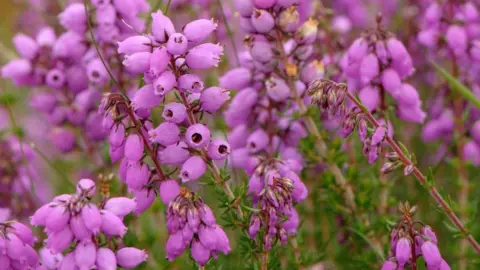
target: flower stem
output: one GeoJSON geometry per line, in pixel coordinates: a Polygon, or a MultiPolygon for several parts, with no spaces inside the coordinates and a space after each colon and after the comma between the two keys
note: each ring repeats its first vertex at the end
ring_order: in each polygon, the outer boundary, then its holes
{"type": "Polygon", "coordinates": [[[127,107],[127,112],[133,123],[138,135],[141,137],[146,150],[148,155],[149,155],[156,169],[161,181],[162,181],[166,180],[165,176],[158,160],[156,154],[152,148],[148,140],[145,136],[143,131],[142,130],[142,126],[138,119],[136,119],[135,115],[130,107],[127,107]]]}
{"type": "Polygon", "coordinates": [[[267,270],[268,268],[268,252],[265,252],[261,254],[261,270],[267,270]]]}
{"type": "MultiPolygon", "coordinates": [[[[411,165],[415,166],[413,168],[413,174],[422,185],[426,187],[429,193],[433,198],[440,206],[456,227],[465,235],[467,240],[479,255],[480,253],[480,246],[460,220],[446,201],[443,197],[434,186],[428,185],[426,176],[419,170],[417,166],[413,165],[413,162],[402,150],[395,140],[388,136],[387,135],[386,141],[390,146],[398,155],[401,161],[405,166],[411,165]]],[[[345,92],[347,96],[354,104],[360,108],[365,115],[367,120],[371,124],[376,128],[380,126],[378,122],[366,107],[358,100],[348,91],[345,92]]]]}

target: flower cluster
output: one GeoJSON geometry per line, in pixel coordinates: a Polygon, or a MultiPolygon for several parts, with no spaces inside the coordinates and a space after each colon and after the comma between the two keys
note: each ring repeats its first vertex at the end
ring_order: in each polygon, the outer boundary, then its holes
{"type": "Polygon", "coordinates": [[[381,28],[381,17],[379,17],[377,22],[378,24],[377,28],[368,30],[364,32],[361,38],[356,39],[350,47],[342,60],[342,66],[351,89],[360,89],[359,94],[360,98],[370,111],[378,110],[382,111],[386,109],[385,92],[389,93],[398,103],[397,110],[398,117],[406,121],[422,123],[425,119],[426,115],[421,108],[421,101],[417,90],[411,85],[402,81],[414,73],[413,62],[408,52],[400,40],[394,37],[392,33],[381,28]]]}
{"type": "Polygon", "coordinates": [[[425,262],[427,269],[450,270],[450,267],[444,259],[442,258],[438,247],[438,239],[431,227],[419,221],[416,221],[412,219],[416,209],[415,207],[410,207],[407,202],[400,207],[403,214],[402,218],[391,232],[390,237],[391,255],[384,263],[381,269],[386,270],[404,269],[407,266],[416,265],[419,258],[422,257],[425,262]]]}
{"type": "MultiPolygon", "coordinates": [[[[417,36],[418,42],[429,50],[429,57],[435,61],[444,60],[451,61],[460,80],[466,84],[472,86],[478,97],[480,93],[478,89],[479,83],[477,63],[480,59],[480,34],[478,30],[480,19],[478,12],[478,5],[470,0],[463,3],[455,3],[451,2],[439,3],[435,2],[430,4],[425,10],[422,18],[421,29],[417,36]]],[[[476,121],[480,112],[466,104],[451,104],[447,97],[452,95],[452,90],[442,88],[431,101],[429,112],[429,120],[423,128],[422,139],[427,142],[440,140],[447,144],[451,142],[454,136],[455,122],[460,116],[459,110],[467,110],[470,116],[466,123],[463,134],[458,134],[468,138],[462,149],[462,157],[476,166],[480,166],[480,143],[479,136],[480,122],[476,121]]]]}
{"type": "Polygon", "coordinates": [[[167,258],[172,261],[183,252],[187,246],[191,245],[192,255],[199,264],[205,264],[210,257],[215,255],[220,251],[226,254],[230,250],[227,237],[222,229],[209,220],[186,226],[186,210],[196,214],[192,218],[198,219],[199,212],[203,221],[204,211],[212,212],[199,200],[192,200],[192,194],[181,189],[179,182],[170,176],[178,170],[178,178],[184,183],[199,180],[209,167],[218,172],[213,162],[226,159],[230,152],[230,144],[221,138],[212,138],[209,128],[201,122],[203,115],[213,113],[220,109],[229,98],[229,90],[219,87],[205,88],[202,79],[190,70],[207,69],[218,65],[224,48],[216,44],[202,42],[218,27],[213,20],[202,19],[189,22],[180,32],[176,32],[172,21],[160,11],[152,14],[152,34],[131,36],[118,44],[118,53],[123,55],[125,59],[123,63],[127,71],[133,74],[143,74],[145,85],[127,98],[117,93],[111,93],[105,96],[100,109],[105,112],[103,126],[109,131],[110,154],[113,160],[123,159],[120,165],[120,177],[134,194],[137,202],[136,214],[140,214],[152,204],[157,190],[164,204],[169,206],[167,213],[167,227],[171,235],[167,245],[167,258]],[[163,108],[162,117],[164,121],[157,126],[153,126],[150,111],[161,105],[163,108]],[[175,93],[178,101],[162,104],[170,93],[175,93]],[[215,242],[202,242],[205,236],[211,241],[210,229],[219,237],[215,242]],[[144,159],[148,156],[153,161],[155,169],[151,169],[144,159]],[[170,168],[171,173],[164,173],[162,166],[170,168]]]}
{"type": "Polygon", "coordinates": [[[59,263],[59,268],[75,265],[81,269],[89,269],[95,266],[101,269],[110,269],[118,264],[125,268],[133,268],[144,261],[147,256],[143,251],[133,248],[123,248],[117,251],[116,255],[111,249],[101,247],[101,233],[109,241],[115,238],[122,238],[128,230],[122,219],[136,208],[136,201],[125,197],[117,197],[106,200],[99,208],[91,200],[96,190],[95,183],[89,179],[81,179],[77,185],[76,194],[65,194],[57,196],[49,203],[38,209],[31,218],[31,224],[35,226],[44,226],[47,234],[46,247],[53,254],[62,253],[74,243],[74,248],[59,263]]]}
{"type": "Polygon", "coordinates": [[[296,148],[303,137],[307,136],[303,121],[293,116],[300,110],[295,102],[303,103],[302,95],[306,87],[312,80],[323,77],[324,73],[323,65],[313,57],[318,22],[313,19],[304,20],[296,1],[234,1],[239,12],[242,16],[241,25],[245,31],[253,34],[243,39],[248,50],[240,54],[241,66],[231,70],[220,78],[220,86],[239,90],[224,115],[227,123],[231,130],[227,137],[232,149],[230,163],[233,168],[243,168],[251,178],[249,182],[249,193],[261,213],[251,215],[249,233],[252,238],[256,238],[258,230],[263,229],[263,246],[266,251],[270,250],[277,237],[285,244],[288,234],[295,235],[298,224],[298,216],[293,204],[304,200],[309,191],[297,175],[303,169],[303,158],[296,148]],[[288,60],[293,61],[286,64],[281,62],[286,55],[292,56],[288,60]]]}
{"type": "Polygon", "coordinates": [[[167,222],[167,228],[170,235],[166,245],[167,259],[172,261],[182,253],[188,247],[190,247],[191,257],[200,265],[204,266],[211,257],[217,258],[219,252],[226,254],[230,253],[231,249],[227,236],[223,230],[216,222],[212,210],[199,198],[195,194],[184,189],[182,189],[179,195],[174,198],[170,203],[166,212],[167,222]]]}
{"type": "Polygon", "coordinates": [[[269,251],[277,239],[283,244],[287,244],[288,235],[295,235],[299,224],[298,214],[293,206],[293,202],[300,202],[304,200],[308,193],[306,186],[301,181],[297,174],[290,169],[287,164],[277,161],[277,164],[259,164],[250,179],[248,193],[252,195],[254,204],[260,209],[260,213],[252,215],[248,232],[250,237],[254,240],[261,226],[264,230],[263,239],[264,250],[269,251]]]}
{"type": "Polygon", "coordinates": [[[0,223],[0,265],[1,269],[38,269],[39,265],[39,257],[33,246],[36,240],[30,228],[23,224],[16,221],[9,221],[0,223]]]}
{"type": "MultiPolygon", "coordinates": [[[[358,106],[352,105],[348,105],[346,101],[349,94],[346,84],[338,84],[332,81],[324,79],[312,81],[307,92],[311,98],[311,102],[317,106],[323,111],[339,116],[342,129],[342,133],[344,137],[348,137],[356,128],[360,139],[363,143],[363,153],[368,159],[370,164],[374,163],[382,152],[383,143],[387,136],[392,137],[393,133],[391,128],[382,118],[381,125],[373,129],[373,133],[369,127],[365,114],[358,106]]],[[[399,167],[398,156],[394,155],[391,158],[393,163],[386,163],[390,165],[381,169],[385,173],[399,167]]],[[[411,173],[412,167],[408,166],[405,172],[406,175],[411,173]]]]}

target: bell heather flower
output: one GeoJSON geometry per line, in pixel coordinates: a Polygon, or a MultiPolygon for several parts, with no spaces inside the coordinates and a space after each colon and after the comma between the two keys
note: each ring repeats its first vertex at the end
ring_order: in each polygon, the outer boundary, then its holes
{"type": "Polygon", "coordinates": [[[401,82],[414,73],[413,62],[410,55],[403,44],[391,33],[383,29],[380,24],[382,19],[380,19],[376,29],[371,29],[365,32],[363,36],[354,41],[342,59],[341,64],[343,70],[348,81],[348,86],[352,89],[357,89],[363,103],[372,111],[385,109],[386,104],[384,92],[388,92],[398,103],[398,116],[406,121],[422,123],[427,115],[421,110],[421,101],[415,88],[409,84],[401,82]]]}
{"type": "Polygon", "coordinates": [[[170,235],[166,245],[167,259],[171,261],[177,257],[189,246],[193,258],[199,265],[205,265],[210,257],[217,257],[220,252],[228,254],[231,250],[228,238],[222,228],[217,224],[210,208],[195,194],[182,188],[179,194],[168,204],[168,208],[166,212],[167,222],[167,229],[170,235]]]}
{"type": "Polygon", "coordinates": [[[437,246],[437,237],[430,227],[421,222],[412,220],[413,216],[415,213],[415,207],[411,207],[408,202],[400,204],[400,210],[403,216],[392,231],[390,235],[391,251],[389,258],[382,267],[382,269],[397,269],[397,266],[403,268],[414,263],[417,264],[418,257],[422,256],[428,269],[449,269],[448,265],[442,258],[438,247],[437,246]],[[421,224],[421,228],[419,228],[414,224],[421,224]]]}

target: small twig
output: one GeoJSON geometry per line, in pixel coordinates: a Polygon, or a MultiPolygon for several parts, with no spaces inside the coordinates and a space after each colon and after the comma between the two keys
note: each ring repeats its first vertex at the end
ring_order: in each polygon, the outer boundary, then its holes
{"type": "Polygon", "coordinates": [[[65,183],[67,183],[73,187],[75,187],[75,183],[72,182],[69,177],[52,162],[34,143],[29,144],[32,148],[45,162],[49,166],[56,171],[59,176],[63,179],[65,183]]]}
{"type": "Polygon", "coordinates": [[[222,0],[218,0],[218,2],[226,30],[227,30],[227,34],[229,38],[229,40],[231,44],[235,54],[235,58],[238,66],[240,63],[240,61],[238,51],[235,40],[234,39],[232,30],[228,21],[228,19],[226,16],[222,2],[222,0]]]}
{"type": "Polygon", "coordinates": [[[91,18],[88,11],[88,7],[87,0],[84,0],[85,13],[87,18],[87,23],[92,42],[101,61],[106,70],[109,75],[110,78],[118,88],[124,97],[127,101],[130,101],[129,97],[123,89],[119,84],[113,75],[100,51],[99,47],[94,35],[93,31],[93,27],[91,22],[91,18]]]}
{"type": "MultiPolygon", "coordinates": [[[[413,165],[413,174],[420,183],[427,189],[429,193],[433,198],[440,206],[453,223],[466,237],[468,241],[478,254],[480,254],[480,246],[463,224],[461,220],[457,217],[453,210],[446,201],[443,197],[434,186],[430,186],[428,185],[426,176],[415,166],[413,162],[403,151],[396,141],[391,138],[390,136],[386,136],[386,141],[390,146],[398,155],[402,163],[406,166],[413,165]]],[[[347,90],[346,95],[357,107],[361,109],[369,123],[375,127],[373,128],[377,128],[381,125],[378,122],[366,107],[352,94],[347,90]]]]}

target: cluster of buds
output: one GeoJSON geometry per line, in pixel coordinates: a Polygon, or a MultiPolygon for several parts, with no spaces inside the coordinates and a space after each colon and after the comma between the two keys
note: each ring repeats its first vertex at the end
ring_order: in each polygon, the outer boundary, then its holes
{"type": "Polygon", "coordinates": [[[260,212],[252,214],[248,231],[250,238],[255,239],[261,227],[263,231],[263,247],[265,251],[270,251],[277,238],[283,244],[287,243],[289,235],[296,235],[299,222],[298,214],[293,205],[294,202],[300,202],[304,200],[308,193],[306,186],[301,181],[299,177],[284,164],[278,162],[278,167],[274,164],[266,165],[260,164],[255,170],[249,181],[248,189],[248,193],[252,195],[254,204],[259,208],[260,212]]]}
{"type": "Polygon", "coordinates": [[[217,224],[212,211],[197,195],[182,188],[179,194],[169,204],[166,212],[167,224],[167,228],[170,235],[166,245],[167,259],[171,261],[183,253],[186,248],[190,247],[191,257],[200,265],[205,265],[211,257],[217,258],[219,253],[228,254],[231,250],[228,238],[223,229],[217,224]]]}
{"type": "Polygon", "coordinates": [[[33,246],[36,240],[30,228],[23,224],[16,221],[9,221],[0,223],[0,269],[41,269],[38,255],[33,246]]]}
{"type": "Polygon", "coordinates": [[[363,33],[362,37],[356,39],[350,47],[342,60],[342,66],[348,82],[348,86],[352,89],[359,89],[359,97],[365,105],[370,111],[382,111],[386,109],[385,98],[385,92],[387,92],[398,102],[397,111],[398,117],[406,121],[422,123],[427,115],[421,110],[421,101],[417,90],[411,85],[403,81],[414,73],[413,62],[410,55],[400,40],[394,37],[392,33],[381,28],[381,15],[377,20],[377,28],[368,30],[363,33]]]}
{"type": "Polygon", "coordinates": [[[104,236],[107,242],[122,238],[128,230],[122,219],[136,208],[136,201],[125,197],[109,198],[98,207],[91,201],[96,189],[95,183],[89,179],[81,179],[77,185],[76,194],[65,194],[55,197],[53,201],[39,208],[31,218],[31,224],[35,226],[44,226],[47,234],[46,247],[54,254],[62,253],[74,243],[75,247],[63,259],[59,264],[60,269],[66,269],[72,265],[76,265],[80,269],[90,269],[95,266],[99,269],[110,269],[118,264],[125,268],[134,268],[145,260],[147,256],[143,251],[133,248],[125,248],[118,250],[116,255],[111,249],[100,248],[102,241],[100,235],[104,236]]]}
{"type": "Polygon", "coordinates": [[[405,204],[400,203],[400,210],[403,216],[392,231],[390,235],[390,242],[391,244],[390,255],[387,261],[385,261],[381,269],[386,270],[405,269],[405,267],[414,267],[411,269],[416,269],[417,261],[422,256],[427,269],[436,270],[450,270],[450,267],[442,257],[438,248],[438,239],[431,227],[419,221],[414,221],[412,218],[415,213],[417,207],[411,207],[407,201],[405,204]]]}
{"type": "Polygon", "coordinates": [[[311,98],[311,103],[319,107],[322,111],[327,112],[332,115],[336,115],[340,117],[342,125],[341,133],[345,137],[349,137],[356,128],[360,139],[363,143],[363,152],[364,156],[368,157],[369,163],[372,164],[377,160],[382,150],[383,143],[387,136],[392,137],[392,129],[387,125],[383,119],[380,121],[381,125],[375,128],[372,133],[368,125],[364,112],[358,107],[354,105],[350,105],[346,102],[348,91],[346,84],[339,84],[329,80],[323,79],[312,81],[309,87],[307,93],[311,98]]]}

